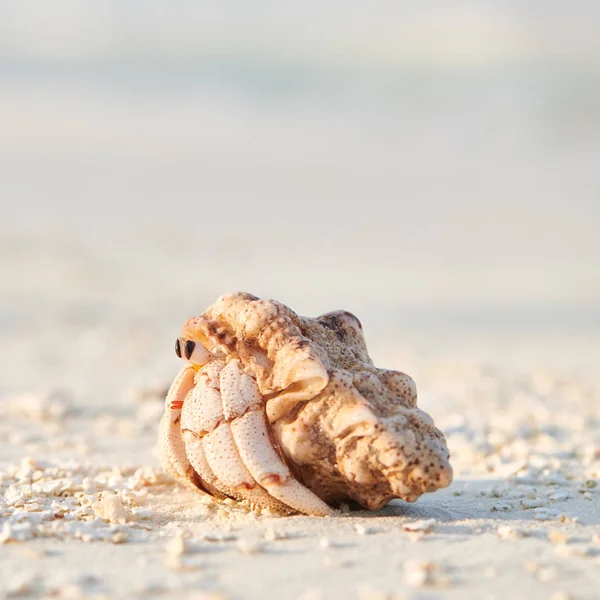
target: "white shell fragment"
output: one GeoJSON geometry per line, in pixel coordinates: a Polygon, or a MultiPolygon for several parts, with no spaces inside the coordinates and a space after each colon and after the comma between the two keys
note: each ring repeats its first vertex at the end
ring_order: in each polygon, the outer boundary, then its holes
{"type": "Polygon", "coordinates": [[[450,582],[446,569],[440,564],[436,562],[417,559],[412,559],[405,562],[403,566],[404,577],[407,584],[412,587],[439,586],[448,586],[450,582]]]}
{"type": "Polygon", "coordinates": [[[106,469],[96,469],[73,462],[58,463],[24,458],[14,470],[0,472],[0,486],[3,490],[3,497],[0,503],[0,544],[19,543],[42,538],[73,539],[84,543],[102,541],[116,544],[140,540],[144,535],[139,523],[152,515],[151,509],[145,507],[147,486],[168,480],[161,469],[139,468],[125,473],[116,468],[106,469]]]}
{"type": "Polygon", "coordinates": [[[437,523],[435,519],[426,519],[428,520],[416,521],[403,524],[403,530],[409,532],[417,532],[428,533],[433,532],[437,523]]]}
{"type": "Polygon", "coordinates": [[[416,387],[408,374],[376,368],[368,355],[359,319],[343,310],[305,319],[276,301],[262,300],[244,292],[222,296],[200,316],[187,321],[176,343],[177,355],[189,361],[176,378],[168,394],[161,425],[160,442],[164,467],[181,481],[218,498],[243,500],[281,514],[296,512],[324,516],[334,514],[332,508],[351,499],[370,509],[378,509],[395,497],[414,502],[421,494],[448,486],[453,478],[444,436],[435,427],[431,418],[417,407],[416,387]]]}

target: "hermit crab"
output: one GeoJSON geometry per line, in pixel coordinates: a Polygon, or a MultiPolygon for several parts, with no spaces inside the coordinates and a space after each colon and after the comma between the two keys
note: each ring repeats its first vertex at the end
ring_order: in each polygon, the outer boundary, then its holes
{"type": "Polygon", "coordinates": [[[453,478],[445,439],[428,415],[418,408],[415,383],[407,374],[375,367],[368,354],[359,319],[345,311],[334,311],[315,318],[301,317],[281,303],[240,292],[222,296],[200,316],[187,320],[175,345],[176,354],[186,362],[168,392],[160,428],[159,444],[165,468],[178,480],[218,499],[230,498],[251,503],[280,514],[332,515],[341,502],[354,501],[369,509],[378,509],[395,497],[412,502],[424,493],[448,486],[453,478]]]}

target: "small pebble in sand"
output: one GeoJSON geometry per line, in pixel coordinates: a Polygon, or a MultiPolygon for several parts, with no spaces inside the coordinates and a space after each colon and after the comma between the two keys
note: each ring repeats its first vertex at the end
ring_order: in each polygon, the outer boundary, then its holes
{"type": "Polygon", "coordinates": [[[188,543],[183,530],[177,530],[175,534],[166,544],[165,549],[167,555],[173,557],[179,557],[185,555],[189,550],[188,543]]]}
{"type": "Polygon", "coordinates": [[[534,561],[529,561],[531,562],[526,562],[524,565],[525,570],[526,570],[531,573],[535,573],[540,570],[540,565],[539,563],[534,561]]]}
{"type": "Polygon", "coordinates": [[[92,504],[92,509],[95,515],[111,523],[119,523],[123,524],[127,521],[128,513],[122,502],[121,495],[104,492],[100,495],[100,500],[92,504]]]}
{"type": "Polygon", "coordinates": [[[574,524],[579,522],[579,517],[575,515],[565,514],[567,513],[562,513],[558,515],[558,519],[563,523],[567,523],[574,524]]]}
{"type": "Polygon", "coordinates": [[[427,520],[423,520],[406,523],[402,526],[403,530],[409,532],[418,532],[429,533],[433,532],[438,522],[434,519],[429,519],[427,520]]]}
{"type": "Polygon", "coordinates": [[[543,499],[539,498],[530,499],[526,498],[521,500],[521,507],[524,509],[531,509],[543,507],[547,504],[543,499]]]}
{"type": "Polygon", "coordinates": [[[28,573],[18,573],[16,574],[10,575],[5,583],[6,592],[8,597],[19,596],[23,596],[33,594],[35,581],[35,577],[28,573]]]}
{"type": "Polygon", "coordinates": [[[428,561],[417,559],[412,559],[405,562],[403,566],[404,579],[407,584],[412,587],[439,586],[448,586],[450,582],[445,569],[439,563],[432,561],[428,561]]]}
{"type": "Polygon", "coordinates": [[[600,461],[600,445],[592,444],[585,447],[582,452],[582,462],[585,464],[590,464],[596,461],[600,461]]]}
{"type": "Polygon", "coordinates": [[[145,520],[151,518],[152,514],[152,510],[148,508],[132,508],[131,511],[130,520],[135,521],[141,520],[145,520]]]}
{"type": "Polygon", "coordinates": [[[497,532],[498,537],[502,539],[517,539],[525,537],[529,534],[527,531],[519,528],[508,525],[502,525],[498,527],[497,532]]]}
{"type": "Polygon", "coordinates": [[[549,497],[550,500],[556,502],[560,502],[565,501],[571,498],[571,496],[568,492],[562,491],[552,493],[549,497]]]}
{"type": "Polygon", "coordinates": [[[248,538],[242,538],[236,543],[236,547],[241,554],[246,555],[252,555],[260,553],[263,551],[263,547],[260,541],[254,539],[248,538]]]}
{"type": "Polygon", "coordinates": [[[356,523],[355,525],[354,523],[354,529],[358,535],[368,535],[374,533],[375,531],[374,529],[368,526],[364,525],[360,523],[356,523]]]}
{"type": "Polygon", "coordinates": [[[16,532],[8,521],[3,524],[3,528],[0,534],[0,544],[4,544],[13,541],[20,541],[19,535],[17,536],[16,532]]]}
{"type": "Polygon", "coordinates": [[[553,543],[567,543],[569,540],[568,536],[562,530],[558,529],[553,529],[548,532],[548,539],[553,543]]]}
{"type": "Polygon", "coordinates": [[[114,533],[112,537],[111,538],[111,542],[115,544],[120,544],[125,543],[128,539],[128,535],[127,533],[122,531],[117,531],[119,532],[114,533]]]}
{"type": "Polygon", "coordinates": [[[497,486],[493,486],[487,493],[487,496],[493,498],[499,498],[504,496],[505,495],[505,491],[501,489],[497,486]]]}
{"type": "Polygon", "coordinates": [[[189,570],[190,566],[184,561],[184,555],[187,554],[187,548],[182,538],[176,536],[168,542],[165,548],[165,553],[164,566],[172,570],[177,571],[189,570]]]}
{"type": "Polygon", "coordinates": [[[272,528],[267,528],[264,533],[263,538],[266,541],[275,541],[285,539],[288,537],[285,533],[279,532],[272,528]]]}
{"type": "Polygon", "coordinates": [[[568,544],[564,543],[562,544],[558,544],[555,548],[555,552],[561,556],[568,557],[588,557],[593,555],[593,552],[591,548],[587,546],[579,544],[568,544]]]}
{"type": "Polygon", "coordinates": [[[543,507],[533,509],[533,518],[540,521],[544,521],[558,518],[560,513],[556,510],[543,507]]]}

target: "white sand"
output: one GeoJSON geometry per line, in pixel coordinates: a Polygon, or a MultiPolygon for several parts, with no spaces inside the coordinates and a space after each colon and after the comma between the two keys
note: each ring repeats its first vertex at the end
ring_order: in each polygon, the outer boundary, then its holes
{"type": "Polygon", "coordinates": [[[600,596],[600,436],[598,225],[600,126],[597,97],[597,8],[543,3],[485,3],[463,10],[363,3],[359,14],[338,2],[315,10],[261,3],[260,18],[224,5],[220,18],[199,22],[191,5],[180,15],[87,1],[76,10],[71,2],[0,5],[0,584],[0,597],[207,598],[304,600],[414,598],[591,600],[600,596]],[[331,519],[259,517],[231,507],[220,510],[163,477],[154,450],[163,389],[179,368],[172,347],[182,321],[233,289],[279,299],[304,315],[344,308],[361,318],[376,365],[408,371],[418,383],[420,403],[447,435],[456,477],[453,486],[408,506],[399,502],[377,513],[355,512],[331,519]]]}
{"type": "Polygon", "coordinates": [[[117,409],[82,410],[74,398],[36,394],[12,396],[0,405],[1,472],[0,588],[6,597],[90,597],[275,598],[308,599],[342,598],[376,600],[383,598],[596,598],[600,587],[600,388],[583,375],[569,376],[550,370],[516,371],[479,367],[472,362],[442,362],[439,358],[420,361],[421,404],[432,413],[448,437],[456,474],[454,485],[409,505],[397,501],[380,512],[346,511],[337,518],[277,518],[249,513],[244,508],[206,503],[200,495],[172,484],[153,459],[156,425],[161,409],[161,387],[133,390],[117,409]]]}

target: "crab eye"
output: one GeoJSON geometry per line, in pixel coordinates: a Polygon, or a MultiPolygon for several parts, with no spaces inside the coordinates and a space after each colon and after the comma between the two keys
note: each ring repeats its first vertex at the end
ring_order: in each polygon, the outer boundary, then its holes
{"type": "Polygon", "coordinates": [[[186,340],[184,344],[184,348],[183,352],[187,360],[191,360],[190,359],[194,351],[195,346],[195,342],[194,342],[190,340],[186,340]]]}
{"type": "Polygon", "coordinates": [[[203,365],[209,362],[212,357],[211,353],[207,350],[199,343],[183,338],[177,338],[175,348],[177,356],[197,365],[203,365]]]}

